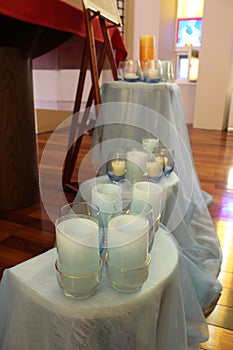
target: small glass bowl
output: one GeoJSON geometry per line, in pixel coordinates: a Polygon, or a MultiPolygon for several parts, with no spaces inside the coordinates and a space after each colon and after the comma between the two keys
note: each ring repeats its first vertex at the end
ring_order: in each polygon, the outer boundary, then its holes
{"type": "Polygon", "coordinates": [[[170,82],[174,80],[174,79],[173,62],[171,61],[161,61],[162,67],[162,75],[161,80],[164,82],[170,82]]]}
{"type": "MultiPolygon", "coordinates": [[[[164,165],[155,158],[157,157],[153,155],[148,159],[147,163],[146,168],[147,181],[158,183],[162,179],[164,172],[164,165]]],[[[163,161],[163,158],[162,159],[163,161]]]]}
{"type": "Polygon", "coordinates": [[[122,79],[128,82],[135,82],[141,80],[143,80],[143,72],[141,66],[140,60],[128,60],[123,62],[122,62],[118,71],[120,70],[120,73],[118,73],[118,78],[119,80],[123,80],[122,79]],[[120,77],[122,78],[119,79],[119,76],[120,77]]]}
{"type": "Polygon", "coordinates": [[[142,145],[139,147],[131,147],[127,150],[126,155],[126,179],[133,184],[140,181],[145,181],[146,177],[146,165],[148,156],[148,152],[144,149],[142,145]]]}
{"type": "Polygon", "coordinates": [[[99,266],[96,271],[85,275],[79,276],[75,276],[64,273],[59,269],[58,264],[58,258],[55,263],[57,280],[58,284],[66,296],[76,299],[87,299],[93,295],[94,295],[97,289],[101,282],[102,278],[102,273],[103,261],[100,257],[100,262],[99,266]]]}
{"type": "Polygon", "coordinates": [[[110,152],[108,159],[107,166],[107,174],[109,178],[113,183],[117,183],[122,181],[125,179],[126,165],[126,161],[124,152],[110,152]]]}
{"type": "Polygon", "coordinates": [[[105,256],[106,264],[106,269],[108,278],[110,283],[113,288],[119,291],[129,293],[139,291],[142,286],[148,277],[149,272],[149,268],[151,261],[151,256],[148,252],[146,263],[142,267],[133,269],[128,269],[118,266],[112,264],[109,259],[109,255],[107,252],[105,256]]]}
{"type": "Polygon", "coordinates": [[[143,75],[144,73],[144,81],[150,83],[157,83],[161,81],[162,73],[162,65],[160,60],[149,60],[144,62],[143,75]]]}

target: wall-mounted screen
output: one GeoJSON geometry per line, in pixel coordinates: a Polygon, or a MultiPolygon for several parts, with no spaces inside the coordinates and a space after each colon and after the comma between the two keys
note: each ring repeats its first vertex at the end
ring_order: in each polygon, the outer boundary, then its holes
{"type": "Polygon", "coordinates": [[[178,18],[177,21],[176,45],[178,47],[182,47],[186,46],[191,45],[195,47],[199,47],[201,46],[202,34],[202,18],[178,18]]]}

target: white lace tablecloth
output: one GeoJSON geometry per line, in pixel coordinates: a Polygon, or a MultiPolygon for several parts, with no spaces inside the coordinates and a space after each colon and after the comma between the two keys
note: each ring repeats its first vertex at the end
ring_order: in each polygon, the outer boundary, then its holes
{"type": "Polygon", "coordinates": [[[194,349],[199,349],[199,343],[208,339],[208,329],[181,254],[177,248],[172,236],[161,227],[156,236],[154,247],[151,253],[152,259],[148,278],[141,290],[135,293],[125,293],[117,292],[109,286],[104,267],[102,283],[96,294],[88,300],[78,301],[65,297],[57,284],[55,272],[56,248],[52,249],[41,255],[4,271],[3,278],[0,284],[0,350],[7,350],[128,350],[153,350],[188,350],[188,344],[194,349]],[[183,286],[183,281],[185,281],[185,290],[183,286]],[[188,304],[184,302],[188,299],[188,304]]]}

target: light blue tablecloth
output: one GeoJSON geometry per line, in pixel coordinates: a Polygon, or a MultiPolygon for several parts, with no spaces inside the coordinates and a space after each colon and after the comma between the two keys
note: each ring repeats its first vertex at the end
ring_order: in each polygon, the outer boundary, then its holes
{"type": "Polygon", "coordinates": [[[104,267],[102,283],[94,296],[89,299],[80,301],[70,299],[64,296],[57,283],[54,264],[57,257],[55,248],[47,252],[5,271],[0,286],[0,346],[1,350],[125,350],[189,350],[188,343],[194,350],[199,349],[198,343],[208,340],[208,329],[192,285],[186,266],[173,238],[165,229],[160,228],[156,235],[154,247],[151,253],[152,258],[148,278],[141,290],[135,293],[123,293],[113,290],[108,282],[104,267]]]}
{"type": "Polygon", "coordinates": [[[174,148],[175,152],[176,172],[180,180],[179,193],[172,209],[170,217],[165,224],[174,235],[184,255],[200,304],[204,310],[220,292],[222,287],[216,277],[220,269],[222,257],[219,241],[211,218],[209,213],[208,206],[213,199],[209,194],[202,191],[197,173],[195,168],[186,124],[184,116],[181,96],[179,88],[175,83],[164,83],[154,84],[142,83],[112,82],[102,85],[102,102],[93,137],[92,154],[93,163],[97,170],[107,161],[108,151],[140,145],[143,137],[150,137],[159,138],[167,148],[174,148]]]}

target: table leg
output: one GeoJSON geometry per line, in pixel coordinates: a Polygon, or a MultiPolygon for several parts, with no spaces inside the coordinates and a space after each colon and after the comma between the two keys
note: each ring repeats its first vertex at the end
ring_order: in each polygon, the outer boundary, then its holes
{"type": "Polygon", "coordinates": [[[31,59],[24,57],[22,52],[18,48],[8,47],[0,47],[0,210],[13,210],[25,208],[31,205],[39,200],[39,191],[38,174],[36,150],[35,127],[33,92],[31,59]]]}

